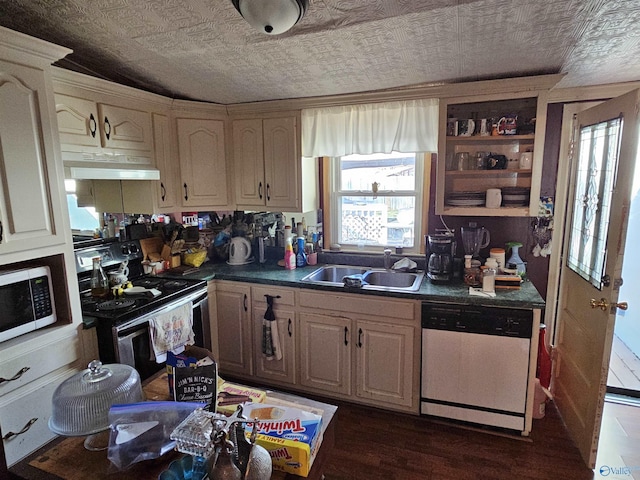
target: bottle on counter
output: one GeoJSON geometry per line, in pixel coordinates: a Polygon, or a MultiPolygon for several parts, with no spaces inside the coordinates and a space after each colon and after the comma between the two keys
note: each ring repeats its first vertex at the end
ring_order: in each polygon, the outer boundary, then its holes
{"type": "Polygon", "coordinates": [[[297,238],[297,243],[296,266],[299,267],[303,267],[307,265],[307,257],[305,251],[305,239],[302,235],[297,238]]]}
{"type": "Polygon", "coordinates": [[[102,267],[101,263],[101,259],[99,256],[92,259],[93,263],[93,267],[92,274],[90,281],[91,295],[95,298],[106,298],[109,293],[109,284],[108,279],[102,267]]]}
{"type": "Polygon", "coordinates": [[[285,248],[284,257],[285,269],[292,270],[296,268],[296,257],[293,251],[292,239],[291,236],[287,236],[285,242],[285,248]]]}
{"type": "Polygon", "coordinates": [[[495,292],[495,280],[497,267],[497,263],[494,258],[489,258],[486,262],[483,270],[482,277],[482,291],[491,293],[495,292]]]}

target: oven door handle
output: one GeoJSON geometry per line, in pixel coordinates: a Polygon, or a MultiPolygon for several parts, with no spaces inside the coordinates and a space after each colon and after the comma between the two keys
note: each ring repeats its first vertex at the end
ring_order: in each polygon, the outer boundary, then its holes
{"type": "Polygon", "coordinates": [[[143,316],[133,320],[114,327],[113,328],[116,334],[120,332],[145,323],[148,323],[148,319],[152,317],[174,309],[191,302],[193,305],[197,306],[207,298],[207,290],[205,289],[193,293],[187,296],[182,297],[171,303],[162,306],[158,309],[143,316]],[[205,295],[203,299],[199,300],[197,304],[192,302],[197,301],[201,295],[205,295]]]}

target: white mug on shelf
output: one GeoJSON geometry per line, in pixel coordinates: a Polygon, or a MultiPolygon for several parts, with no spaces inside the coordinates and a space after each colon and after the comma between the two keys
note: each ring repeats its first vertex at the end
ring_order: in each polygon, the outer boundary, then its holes
{"type": "Polygon", "coordinates": [[[520,154],[519,161],[519,168],[524,170],[528,170],[532,168],[532,158],[533,152],[524,152],[520,154]]]}
{"type": "Polygon", "coordinates": [[[486,191],[486,200],[485,204],[487,208],[500,208],[502,200],[501,189],[495,188],[491,188],[486,191]]]}

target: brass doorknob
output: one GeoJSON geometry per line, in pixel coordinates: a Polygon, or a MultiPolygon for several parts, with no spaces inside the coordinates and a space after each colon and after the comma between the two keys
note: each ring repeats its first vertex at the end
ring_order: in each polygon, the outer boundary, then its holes
{"type": "Polygon", "coordinates": [[[628,302],[622,302],[613,304],[609,304],[606,298],[601,298],[600,301],[593,299],[590,300],[590,305],[592,309],[599,308],[603,311],[606,311],[610,307],[618,308],[626,311],[628,308],[628,302]]]}

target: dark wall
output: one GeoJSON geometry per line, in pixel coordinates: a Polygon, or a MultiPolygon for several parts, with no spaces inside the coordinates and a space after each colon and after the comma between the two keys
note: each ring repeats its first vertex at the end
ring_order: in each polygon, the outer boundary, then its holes
{"type": "MultiPolygon", "coordinates": [[[[485,257],[489,255],[489,247],[505,247],[506,242],[515,241],[521,242],[523,246],[520,250],[520,255],[527,265],[527,275],[542,297],[546,298],[549,267],[549,257],[535,256],[531,252],[537,242],[534,237],[532,223],[536,217],[471,217],[443,216],[442,219],[450,229],[455,231],[458,244],[457,255],[462,257],[464,253],[460,236],[460,227],[475,222],[479,226],[483,226],[489,230],[491,238],[490,246],[481,251],[481,256],[485,257]]],[[[548,107],[543,166],[540,195],[554,197],[555,195],[561,131],[563,104],[550,104],[548,107]]],[[[440,216],[435,215],[435,188],[432,188],[429,204],[428,227],[430,232],[444,228],[440,216]]],[[[435,185],[436,174],[435,169],[436,163],[432,161],[431,185],[435,185]]],[[[507,258],[511,255],[507,251],[507,258]]]]}

